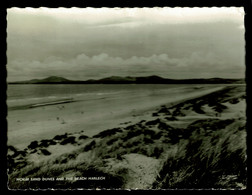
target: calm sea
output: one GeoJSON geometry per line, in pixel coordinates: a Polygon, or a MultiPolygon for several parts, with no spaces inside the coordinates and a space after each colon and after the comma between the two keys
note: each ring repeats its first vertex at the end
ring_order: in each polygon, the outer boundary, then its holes
{"type": "Polygon", "coordinates": [[[7,104],[9,108],[11,107],[47,102],[73,98],[73,100],[90,100],[106,98],[112,97],[133,96],[155,96],[167,94],[168,96],[177,95],[183,92],[183,93],[192,91],[200,87],[206,87],[206,85],[181,85],[153,84],[137,84],[139,85],[131,84],[84,84],[86,85],[76,84],[78,85],[70,84],[34,84],[32,85],[8,85],[7,94],[7,104]]]}

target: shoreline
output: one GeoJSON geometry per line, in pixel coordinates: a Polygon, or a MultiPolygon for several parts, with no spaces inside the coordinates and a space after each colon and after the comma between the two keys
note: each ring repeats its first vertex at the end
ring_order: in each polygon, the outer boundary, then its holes
{"type": "Polygon", "coordinates": [[[67,99],[61,99],[50,101],[38,103],[29,104],[25,105],[17,106],[10,106],[8,107],[8,111],[18,110],[22,110],[26,109],[39,107],[44,106],[54,105],[63,104],[74,102],[76,101],[72,99],[74,98],[69,98],[67,99]]]}

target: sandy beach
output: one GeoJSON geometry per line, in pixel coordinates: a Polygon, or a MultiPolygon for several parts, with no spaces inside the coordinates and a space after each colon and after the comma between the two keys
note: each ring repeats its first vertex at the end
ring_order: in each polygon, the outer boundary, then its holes
{"type": "Polygon", "coordinates": [[[94,100],[88,105],[81,100],[53,105],[41,106],[28,109],[11,110],[8,115],[8,141],[9,149],[8,153],[9,165],[9,187],[15,189],[34,188],[78,188],[91,189],[95,188],[150,189],[185,188],[217,187],[224,188],[242,188],[246,187],[244,182],[246,154],[246,132],[245,128],[246,112],[245,85],[227,86],[214,86],[196,87],[190,88],[178,97],[157,94],[152,96],[141,95],[105,98],[101,101],[94,100]],[[198,170],[202,178],[201,182],[189,183],[199,176],[189,171],[188,166],[192,169],[206,163],[205,158],[207,158],[208,173],[198,170]],[[220,171],[219,162],[225,161],[226,156],[229,156],[229,164],[235,168],[229,167],[233,172],[220,171]],[[210,174],[214,182],[203,183],[210,174]],[[216,155],[215,163],[211,164],[211,155],[216,155]],[[28,178],[29,181],[17,181],[17,178],[28,178]],[[190,164],[196,160],[203,164],[190,164]],[[31,181],[34,178],[40,178],[40,181],[31,181]],[[47,180],[41,183],[41,178],[47,180]],[[222,152],[222,157],[217,153],[222,152]],[[56,178],[64,178],[60,181],[56,178]],[[236,162],[237,158],[242,160],[236,162]],[[238,168],[236,163],[240,163],[238,168]]]}
{"type": "MultiPolygon", "coordinates": [[[[218,86],[195,87],[189,87],[178,89],[178,96],[175,91],[171,94],[163,93],[151,95],[138,93],[134,94],[122,94],[110,96],[100,96],[87,101],[77,98],[76,101],[35,107],[25,107],[24,109],[10,110],[8,113],[8,144],[23,150],[31,141],[43,139],[50,139],[59,134],[70,133],[84,131],[87,136],[92,136],[103,130],[123,125],[126,123],[138,122],[142,120],[158,106],[169,103],[173,103],[190,98],[192,98],[206,94],[223,88],[222,86],[218,86]]],[[[34,103],[29,106],[35,105],[39,105],[38,103],[34,103]]]]}

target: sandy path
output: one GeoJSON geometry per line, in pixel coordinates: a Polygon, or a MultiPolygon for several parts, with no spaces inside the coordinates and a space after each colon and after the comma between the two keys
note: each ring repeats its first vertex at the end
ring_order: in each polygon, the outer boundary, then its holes
{"type": "Polygon", "coordinates": [[[129,168],[129,172],[130,178],[128,179],[128,183],[126,183],[125,188],[126,189],[150,189],[157,176],[158,170],[160,167],[160,161],[156,159],[142,155],[138,154],[132,154],[134,153],[123,156],[125,159],[129,168]]]}

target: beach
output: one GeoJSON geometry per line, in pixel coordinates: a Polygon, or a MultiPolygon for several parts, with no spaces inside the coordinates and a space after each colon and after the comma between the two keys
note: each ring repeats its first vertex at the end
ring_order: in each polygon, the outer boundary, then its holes
{"type": "MultiPolygon", "coordinates": [[[[188,85],[168,91],[160,90],[153,93],[143,93],[103,94],[98,97],[87,100],[79,98],[40,103],[34,102],[30,103],[28,108],[24,107],[11,110],[8,114],[8,133],[9,183],[10,187],[15,189],[52,187],[53,188],[108,188],[139,189],[170,188],[197,187],[210,185],[231,188],[244,188],[244,170],[246,158],[246,104],[245,85],[188,85]],[[199,156],[196,150],[201,150],[201,147],[208,151],[202,151],[202,155],[214,153],[221,162],[216,146],[223,140],[227,142],[221,144],[230,155],[234,153],[238,155],[241,160],[238,168],[233,169],[234,173],[227,173],[223,171],[222,176],[227,183],[220,184],[220,168],[215,164],[212,168],[211,162],[207,162],[209,171],[217,171],[219,175],[214,178],[216,181],[210,184],[201,183],[196,185],[177,181],[180,173],[177,166],[169,161],[180,163],[180,168],[186,170],[187,166],[196,167],[200,164],[189,165],[193,160],[183,164],[189,153],[201,162],[205,157],[199,156]],[[31,181],[31,178],[63,178],[63,181],[31,181]],[[197,142],[196,138],[201,140],[200,145],[188,147],[197,142]],[[17,181],[16,178],[25,178],[29,178],[29,181],[17,181]],[[77,179],[83,177],[96,177],[92,179],[77,179]],[[173,180],[168,180],[168,173],[173,180]],[[234,179],[227,179],[232,174],[234,179]],[[70,180],[65,178],[78,178],[70,180]],[[210,152],[211,148],[216,150],[210,152]],[[232,144],[234,148],[229,148],[232,144]]],[[[185,171],[183,177],[189,181],[197,177],[185,171]]],[[[203,172],[202,181],[211,174],[203,172]]],[[[235,165],[234,159],[229,159],[231,164],[235,165]]]]}
{"type": "MultiPolygon", "coordinates": [[[[57,104],[57,103],[41,106],[33,107],[31,105],[39,105],[39,103],[33,103],[28,107],[9,111],[8,116],[8,138],[9,144],[21,149],[27,146],[27,144],[35,140],[52,138],[56,135],[66,133],[70,133],[84,131],[88,136],[92,136],[103,130],[115,127],[123,123],[140,121],[144,119],[146,114],[162,104],[171,103],[215,91],[223,87],[214,85],[197,88],[193,86],[189,87],[182,87],[167,92],[157,91],[156,94],[152,94],[137,92],[117,94],[99,95],[96,97],[91,97],[87,100],[80,97],[75,98],[76,101],[57,104]]],[[[53,103],[58,101],[53,99],[53,103]]],[[[60,98],[58,102],[62,102],[60,98]]]]}

